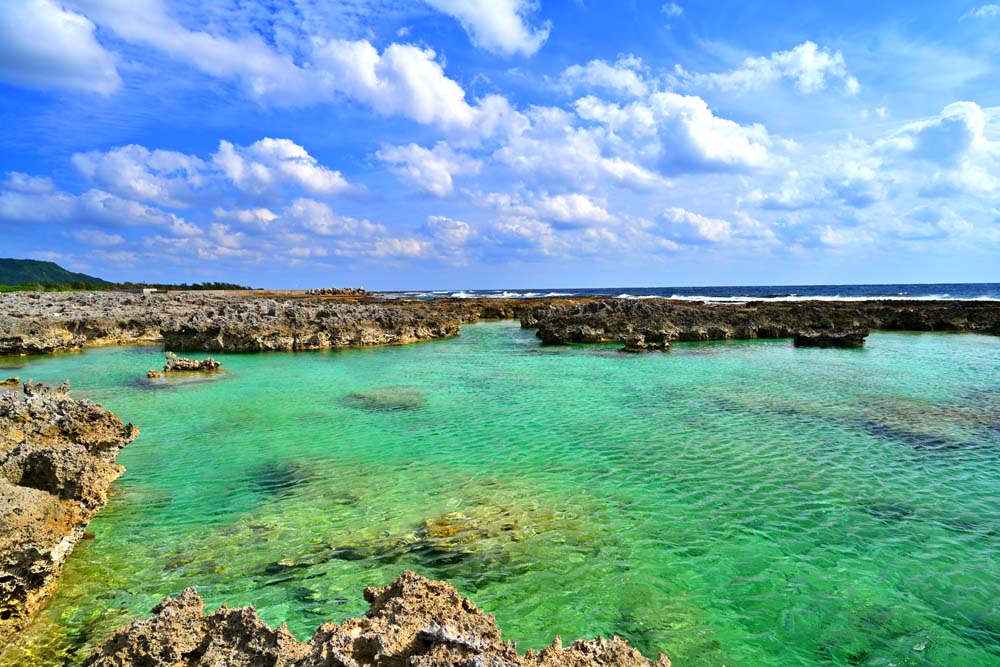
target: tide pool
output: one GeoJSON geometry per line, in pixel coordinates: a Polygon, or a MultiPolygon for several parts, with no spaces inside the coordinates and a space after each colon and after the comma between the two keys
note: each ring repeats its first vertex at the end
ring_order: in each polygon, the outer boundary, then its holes
{"type": "Polygon", "coordinates": [[[863,350],[793,349],[789,340],[679,344],[668,354],[621,355],[615,346],[541,347],[533,334],[508,321],[465,326],[459,338],[407,346],[325,352],[217,355],[226,371],[202,382],[150,384],[144,371],[164,365],[161,348],[95,348],[76,355],[0,361],[0,375],[54,382],[71,379],[76,397],[94,399],[142,429],[142,435],[118,456],[127,471],[67,564],[58,592],[39,620],[0,656],[0,667],[78,665],[117,627],[145,615],[164,597],[195,585],[211,608],[253,604],[272,626],[284,622],[303,640],[321,623],[364,613],[363,587],[388,583],[405,569],[448,581],[492,614],[521,650],[564,640],[618,633],[650,657],[665,651],[677,666],[938,665],[956,667],[1000,664],[1000,339],[973,335],[873,333],[863,350]]]}

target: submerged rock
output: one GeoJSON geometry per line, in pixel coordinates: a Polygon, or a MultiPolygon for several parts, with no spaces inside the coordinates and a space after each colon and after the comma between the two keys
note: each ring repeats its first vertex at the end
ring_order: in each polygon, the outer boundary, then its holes
{"type": "Polygon", "coordinates": [[[162,372],[154,369],[148,370],[146,375],[147,379],[153,379],[162,377],[162,372]]]}
{"type": "Polygon", "coordinates": [[[350,393],[343,397],[342,402],[351,407],[368,411],[405,411],[418,410],[426,405],[426,393],[418,387],[404,386],[395,387],[383,387],[350,393]]]}
{"type": "MultiPolygon", "coordinates": [[[[166,355],[167,362],[163,369],[163,373],[184,372],[197,372],[214,371],[220,369],[221,363],[210,357],[203,360],[197,360],[179,357],[172,352],[167,352],[166,355]]],[[[146,377],[151,377],[148,373],[146,377]]]]}
{"type": "Polygon", "coordinates": [[[663,654],[653,663],[619,637],[578,641],[565,649],[559,639],[539,653],[531,650],[521,657],[514,643],[504,641],[494,617],[483,612],[447,583],[430,580],[406,571],[387,587],[365,589],[364,596],[371,606],[365,617],[320,625],[308,642],[298,642],[283,625],[274,631],[258,618],[253,607],[234,609],[223,607],[206,617],[202,599],[189,587],[176,598],[168,598],[152,610],[154,616],[119,630],[87,660],[84,667],[179,667],[390,667],[644,667],[669,667],[670,662],[663,654]]]}
{"type": "Polygon", "coordinates": [[[125,470],[114,462],[118,451],[138,435],[138,428],[124,423],[108,410],[89,401],[71,399],[67,393],[68,385],[55,388],[27,382],[21,392],[6,392],[0,395],[0,647],[24,626],[41,607],[53,590],[65,559],[84,535],[84,530],[92,516],[106,503],[108,487],[125,470]]]}
{"type": "Polygon", "coordinates": [[[798,347],[845,348],[852,348],[863,347],[866,338],[869,334],[869,328],[853,328],[840,330],[803,330],[796,333],[794,339],[794,345],[798,347]]]}

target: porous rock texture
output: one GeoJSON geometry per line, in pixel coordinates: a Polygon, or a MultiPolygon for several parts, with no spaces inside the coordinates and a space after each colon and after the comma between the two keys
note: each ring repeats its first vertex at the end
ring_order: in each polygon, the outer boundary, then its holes
{"type": "MultiPolygon", "coordinates": [[[[553,344],[611,342],[642,338],[644,345],[674,341],[694,341],[765,338],[792,338],[801,333],[863,332],[868,329],[892,330],[973,332],[1000,335],[1000,302],[891,300],[851,301],[757,302],[726,304],[663,300],[604,299],[581,304],[557,305],[536,309],[521,318],[522,326],[535,329],[543,342],[553,344]]],[[[831,336],[826,339],[833,343],[838,336],[831,336]]]]}
{"type": "Polygon", "coordinates": [[[517,318],[531,309],[554,301],[544,299],[531,303],[509,299],[483,299],[419,300],[379,299],[367,296],[271,296],[266,293],[211,293],[189,292],[140,295],[112,292],[80,292],[72,293],[10,293],[0,295],[0,356],[50,353],[76,350],[86,346],[161,343],[171,350],[243,352],[322,349],[349,346],[402,344],[457,335],[461,325],[483,318],[517,318]]]}
{"type": "Polygon", "coordinates": [[[0,392],[0,646],[25,625],[44,604],[55,585],[64,561],[81,538],[90,519],[106,502],[109,485],[125,470],[114,462],[118,451],[138,435],[138,430],[96,403],[70,398],[67,384],[55,389],[27,383],[19,390],[0,392]]]}
{"type": "Polygon", "coordinates": [[[665,655],[651,662],[620,638],[578,641],[564,648],[558,639],[545,650],[518,655],[514,644],[503,640],[493,616],[484,613],[447,583],[429,580],[411,572],[405,572],[387,587],[366,589],[364,594],[371,607],[365,617],[321,625],[308,642],[298,642],[283,625],[274,631],[258,618],[253,607],[232,609],[224,606],[211,615],[204,614],[204,603],[194,589],[185,589],[177,598],[167,598],[153,610],[153,616],[118,631],[86,661],[85,667],[560,667],[670,667],[665,655]]]}

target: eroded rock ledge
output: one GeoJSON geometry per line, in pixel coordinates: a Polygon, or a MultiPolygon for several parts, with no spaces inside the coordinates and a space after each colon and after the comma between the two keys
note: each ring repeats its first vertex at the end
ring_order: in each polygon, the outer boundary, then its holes
{"type": "Polygon", "coordinates": [[[429,580],[406,571],[396,581],[383,588],[367,588],[364,594],[371,607],[365,617],[321,625],[307,643],[296,640],[284,625],[274,631],[258,618],[253,607],[232,609],[224,606],[211,615],[204,614],[204,603],[193,588],[184,590],[177,598],[167,598],[151,612],[155,615],[120,630],[90,657],[84,667],[218,667],[574,667],[669,667],[670,661],[663,655],[651,662],[620,638],[578,641],[564,648],[558,639],[545,650],[518,655],[514,644],[503,640],[493,616],[484,613],[447,583],[429,580]]]}
{"type": "Polygon", "coordinates": [[[51,389],[27,383],[22,387],[0,393],[0,646],[25,625],[45,602],[55,586],[64,561],[81,538],[90,519],[106,503],[108,487],[125,470],[114,462],[118,451],[138,435],[138,429],[95,403],[69,398],[66,387],[51,389]]]}
{"type": "Polygon", "coordinates": [[[641,340],[647,346],[678,341],[695,341],[766,338],[799,338],[802,345],[859,346],[869,330],[942,331],[969,332],[1000,335],[1000,303],[975,301],[858,301],[750,302],[742,304],[712,304],[663,300],[604,299],[582,304],[557,305],[536,309],[521,318],[522,326],[535,329],[543,342],[551,344],[588,343],[641,340]]]}

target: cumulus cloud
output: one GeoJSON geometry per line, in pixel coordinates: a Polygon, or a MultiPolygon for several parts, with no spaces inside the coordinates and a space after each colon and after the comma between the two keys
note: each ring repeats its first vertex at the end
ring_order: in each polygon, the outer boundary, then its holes
{"type": "Polygon", "coordinates": [[[673,207],[665,210],[662,217],[667,224],[668,233],[679,241],[690,243],[717,243],[729,241],[733,234],[732,225],[727,221],[722,219],[709,217],[688,211],[681,208],[673,207]]]}
{"type": "Polygon", "coordinates": [[[642,60],[634,55],[620,56],[616,62],[610,64],[603,60],[592,60],[585,65],[573,65],[565,69],[560,78],[563,85],[570,90],[582,88],[587,89],[603,89],[614,93],[638,97],[647,94],[648,86],[642,74],[642,60]]]}
{"type": "Polygon", "coordinates": [[[469,223],[444,216],[428,216],[426,230],[429,235],[439,243],[446,247],[456,247],[465,245],[475,237],[475,232],[469,223]]]}
{"type": "MultiPolygon", "coordinates": [[[[155,48],[214,77],[238,80],[252,97],[278,106],[298,106],[332,101],[345,96],[367,105],[381,115],[406,117],[422,124],[433,124],[460,135],[476,137],[488,136],[516,120],[516,114],[504,98],[496,95],[487,96],[472,105],[465,98],[465,92],[457,82],[447,77],[433,50],[405,44],[390,44],[381,53],[367,40],[326,39],[316,36],[304,36],[302,42],[307,45],[306,61],[299,65],[290,55],[278,52],[256,34],[235,39],[188,29],[168,15],[160,0],[77,0],[78,5],[99,24],[109,28],[126,41],[155,48]]],[[[492,7],[509,1],[484,4],[486,14],[493,13],[492,7]]]]}
{"type": "Polygon", "coordinates": [[[547,39],[552,25],[547,21],[536,27],[529,27],[528,18],[538,6],[533,0],[424,0],[432,7],[457,19],[469,35],[475,45],[492,52],[507,55],[521,54],[529,56],[537,52],[547,39]]]}
{"type": "Polygon", "coordinates": [[[414,143],[400,146],[385,146],[375,154],[381,160],[391,165],[391,170],[418,189],[426,193],[439,197],[447,196],[453,193],[454,187],[453,178],[458,175],[479,173],[483,162],[452,150],[445,142],[440,142],[432,149],[424,148],[414,143]]]}
{"type": "Polygon", "coordinates": [[[274,188],[277,184],[286,183],[296,185],[310,193],[318,195],[335,195],[345,193],[350,187],[340,172],[323,166],[301,146],[287,139],[263,138],[246,147],[239,147],[225,140],[220,142],[218,151],[212,156],[212,163],[238,188],[245,191],[259,193],[274,188]]]}
{"type": "Polygon", "coordinates": [[[122,197],[157,203],[169,206],[184,206],[195,189],[205,184],[203,173],[207,165],[197,157],[171,151],[153,150],[134,144],[109,150],[105,152],[95,151],[75,154],[72,160],[77,169],[91,182],[100,188],[122,197]]]}
{"type": "Polygon", "coordinates": [[[14,84],[47,89],[52,88],[108,94],[121,88],[121,80],[117,71],[117,58],[96,40],[94,24],[83,15],[67,9],[53,0],[7,0],[0,14],[0,79],[14,84]]]}
{"type": "Polygon", "coordinates": [[[336,215],[327,204],[315,200],[304,198],[295,199],[282,213],[281,221],[292,227],[297,227],[304,231],[321,236],[336,236],[369,237],[385,233],[386,229],[381,225],[369,221],[336,215]]]}
{"type": "Polygon", "coordinates": [[[94,189],[79,195],[73,195],[62,191],[36,192],[0,191],[0,220],[25,223],[80,224],[116,228],[143,227],[163,229],[180,236],[196,235],[200,233],[200,229],[179,216],[139,202],[121,198],[107,192],[94,189]]]}
{"type": "Polygon", "coordinates": [[[666,15],[672,17],[677,17],[683,15],[683,8],[675,2],[669,2],[661,5],[661,12],[666,15]]]}
{"type": "Polygon", "coordinates": [[[826,88],[828,81],[840,81],[846,94],[855,95],[861,88],[856,78],[849,74],[843,54],[839,51],[832,51],[826,47],[821,48],[812,41],[806,41],[787,51],[774,52],[768,56],[746,58],[738,68],[730,72],[692,75],[681,70],[682,77],[695,84],[715,87],[725,91],[746,92],[764,87],[780,79],[794,80],[796,89],[803,94],[815,93],[826,88]]]}

